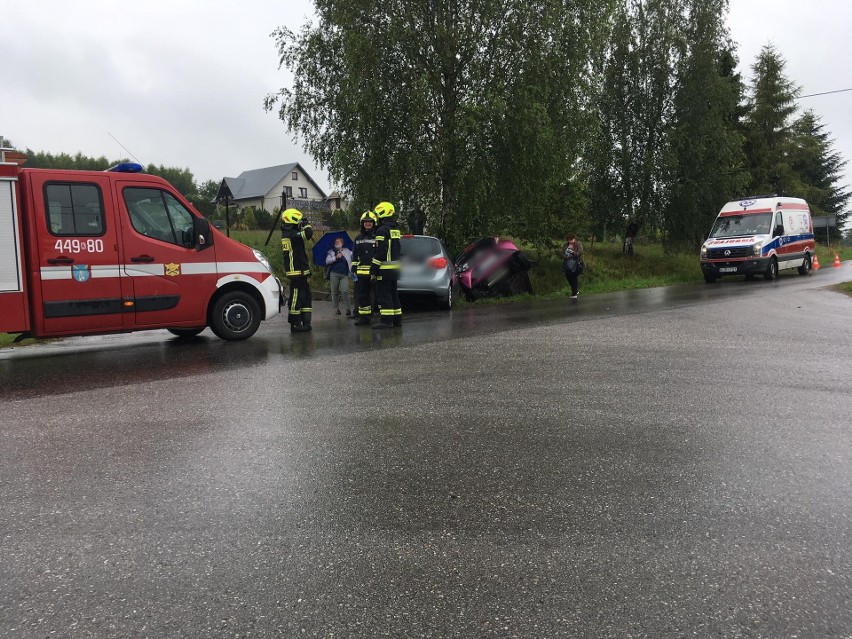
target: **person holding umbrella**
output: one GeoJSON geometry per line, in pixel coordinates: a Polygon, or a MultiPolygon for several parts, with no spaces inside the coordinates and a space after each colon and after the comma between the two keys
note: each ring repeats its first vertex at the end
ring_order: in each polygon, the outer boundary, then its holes
{"type": "Polygon", "coordinates": [[[349,293],[349,275],[352,259],[352,254],[350,250],[344,247],[343,237],[337,237],[334,241],[334,246],[327,251],[325,263],[329,271],[329,279],[332,303],[336,315],[342,314],[339,307],[340,296],[345,296],[346,315],[351,317],[351,299],[349,293]]]}
{"type": "Polygon", "coordinates": [[[295,208],[289,208],[282,213],[282,237],[281,241],[284,261],[285,273],[291,283],[288,313],[288,321],[291,325],[291,332],[305,332],[311,330],[312,306],[311,291],[308,279],[311,273],[310,266],[305,248],[305,242],[310,240],[314,234],[311,225],[303,223],[303,214],[295,208]]]}

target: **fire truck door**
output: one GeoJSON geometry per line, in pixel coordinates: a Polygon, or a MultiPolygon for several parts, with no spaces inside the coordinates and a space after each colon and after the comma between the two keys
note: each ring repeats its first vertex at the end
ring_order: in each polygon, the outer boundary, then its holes
{"type": "Polygon", "coordinates": [[[194,216],[174,194],[158,185],[149,186],[128,182],[118,184],[121,222],[123,228],[122,239],[125,257],[124,274],[130,278],[135,304],[135,326],[140,328],[158,326],[204,326],[206,322],[206,303],[215,288],[218,277],[214,246],[201,252],[197,249],[193,232],[194,216]]]}

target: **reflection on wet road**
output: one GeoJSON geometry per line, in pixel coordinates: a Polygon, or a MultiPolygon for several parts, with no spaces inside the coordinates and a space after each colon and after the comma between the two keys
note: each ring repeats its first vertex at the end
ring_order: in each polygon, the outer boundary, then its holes
{"type": "Polygon", "coordinates": [[[844,280],[846,269],[824,269],[808,278],[785,274],[775,283],[735,281],[720,282],[713,286],[687,285],[584,296],[578,301],[561,299],[482,305],[461,305],[451,312],[429,310],[427,306],[414,302],[414,312],[407,312],[403,330],[373,331],[368,327],[358,328],[343,316],[333,316],[327,303],[317,302],[313,332],[306,334],[291,335],[282,317],[263,323],[258,334],[244,342],[228,343],[218,339],[208,330],[194,340],[181,340],[164,331],[139,332],[135,334],[72,338],[28,347],[0,350],[0,398],[21,398],[60,394],[86,388],[113,387],[160,379],[180,378],[222,370],[243,368],[265,363],[275,358],[296,359],[404,346],[495,333],[518,328],[671,309],[726,300],[740,296],[772,298],[783,292],[825,286],[844,280]]]}

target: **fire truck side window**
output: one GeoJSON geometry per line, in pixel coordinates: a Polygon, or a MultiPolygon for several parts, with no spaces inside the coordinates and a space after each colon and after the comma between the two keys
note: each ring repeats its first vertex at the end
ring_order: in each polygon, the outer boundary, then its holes
{"type": "Polygon", "coordinates": [[[47,221],[51,234],[59,236],[99,236],[104,234],[105,226],[100,188],[95,185],[74,183],[70,184],[49,183],[45,187],[45,194],[47,221]]]}
{"type": "Polygon", "coordinates": [[[142,235],[188,248],[194,246],[193,229],[193,216],[179,201],[170,194],[159,189],[141,188],[125,188],[122,194],[134,229],[142,235]]]}

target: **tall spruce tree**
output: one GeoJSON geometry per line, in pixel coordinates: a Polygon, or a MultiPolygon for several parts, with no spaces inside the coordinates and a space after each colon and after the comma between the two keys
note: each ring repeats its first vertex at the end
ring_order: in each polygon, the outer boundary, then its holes
{"type": "Polygon", "coordinates": [[[851,215],[848,206],[852,193],[847,186],[840,183],[847,162],[833,147],[834,142],[830,137],[819,117],[811,110],[807,110],[794,123],[791,130],[792,140],[790,156],[791,168],[802,186],[799,195],[807,200],[814,215],[835,215],[838,227],[829,229],[829,236],[832,241],[839,241],[842,236],[842,228],[851,215]]]}
{"type": "Polygon", "coordinates": [[[796,196],[800,185],[791,165],[791,119],[797,109],[795,102],[800,90],[784,73],[786,62],[773,45],[769,44],[762,48],[752,68],[753,74],[749,110],[746,121],[746,149],[751,177],[749,190],[754,194],[771,194],[796,196]]]}

